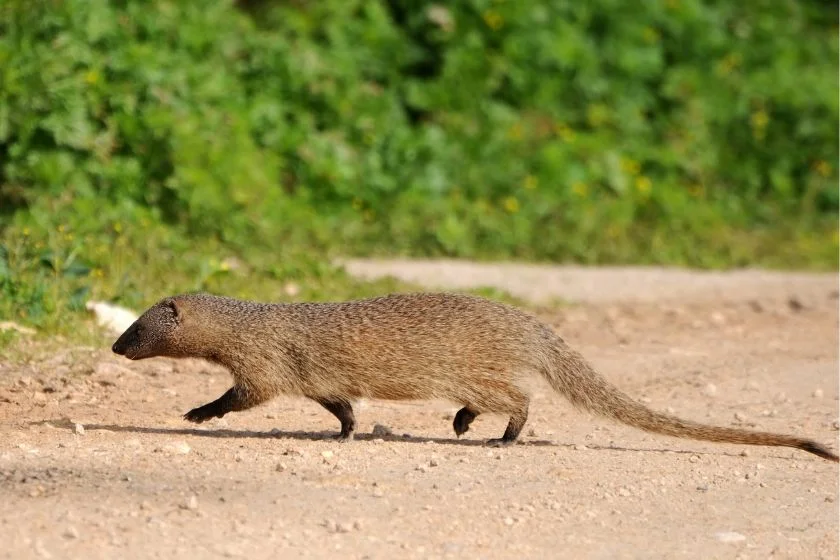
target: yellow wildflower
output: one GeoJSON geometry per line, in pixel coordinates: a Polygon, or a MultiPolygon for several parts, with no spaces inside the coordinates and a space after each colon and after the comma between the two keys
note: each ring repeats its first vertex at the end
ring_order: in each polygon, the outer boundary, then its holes
{"type": "Polygon", "coordinates": [[[512,214],[519,212],[520,206],[518,200],[514,197],[507,197],[504,201],[504,207],[507,212],[512,214]]]}
{"type": "Polygon", "coordinates": [[[484,20],[488,27],[495,31],[499,29],[503,26],[504,22],[503,17],[499,13],[492,10],[487,10],[482,16],[484,20]]]}
{"type": "Polygon", "coordinates": [[[831,165],[827,162],[823,160],[819,160],[813,164],[814,169],[820,176],[824,177],[828,177],[831,173],[831,165]]]}
{"type": "Polygon", "coordinates": [[[578,196],[582,198],[588,194],[589,189],[587,184],[581,181],[576,181],[572,186],[572,191],[578,196]]]}
{"type": "Polygon", "coordinates": [[[621,169],[625,172],[631,175],[635,176],[639,174],[641,169],[640,163],[632,159],[628,158],[621,158],[620,165],[621,169]]]}
{"type": "Polygon", "coordinates": [[[523,184],[524,188],[528,190],[532,190],[536,188],[538,184],[538,178],[530,174],[525,177],[523,184]]]}
{"type": "Polygon", "coordinates": [[[637,191],[644,196],[648,196],[652,189],[652,181],[648,177],[644,176],[638,176],[635,181],[635,186],[637,191]]]}

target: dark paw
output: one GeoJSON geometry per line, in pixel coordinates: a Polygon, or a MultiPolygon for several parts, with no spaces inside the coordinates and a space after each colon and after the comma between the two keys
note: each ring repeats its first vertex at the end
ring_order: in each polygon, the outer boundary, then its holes
{"type": "Polygon", "coordinates": [[[186,420],[193,423],[202,423],[216,416],[206,410],[202,410],[203,406],[192,410],[185,414],[183,417],[186,420]]]}
{"type": "Polygon", "coordinates": [[[475,419],[476,415],[465,408],[458,411],[453,421],[453,428],[457,436],[459,437],[468,431],[471,423],[475,419]]]}
{"type": "Polygon", "coordinates": [[[335,440],[341,443],[350,442],[354,440],[354,433],[350,432],[346,433],[342,432],[333,437],[335,440]]]}

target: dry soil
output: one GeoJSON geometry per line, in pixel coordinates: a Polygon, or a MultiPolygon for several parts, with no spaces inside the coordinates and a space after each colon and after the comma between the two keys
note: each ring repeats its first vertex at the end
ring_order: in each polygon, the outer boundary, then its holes
{"type": "MultiPolygon", "coordinates": [[[[450,427],[456,407],[450,403],[362,403],[356,407],[360,432],[355,442],[341,444],[331,440],[338,422],[315,403],[283,396],[263,406],[196,427],[181,420],[181,414],[220,395],[230,384],[226,373],[199,362],[158,359],[132,363],[107,352],[112,339],[103,339],[100,348],[66,348],[22,366],[0,357],[0,554],[5,558],[731,558],[838,558],[838,465],[797,450],[707,443],[651,435],[578,412],[543,385],[536,385],[529,420],[519,445],[504,449],[487,448],[482,441],[502,434],[506,418],[482,415],[459,441],[450,427]]],[[[438,288],[497,285],[540,303],[562,298],[572,305],[546,305],[537,312],[617,385],[653,408],[709,423],[807,435],[838,449],[838,296],[836,275],[774,274],[755,271],[723,274],[653,269],[590,269],[439,262],[350,262],[349,271],[362,276],[390,274],[438,288]]]]}

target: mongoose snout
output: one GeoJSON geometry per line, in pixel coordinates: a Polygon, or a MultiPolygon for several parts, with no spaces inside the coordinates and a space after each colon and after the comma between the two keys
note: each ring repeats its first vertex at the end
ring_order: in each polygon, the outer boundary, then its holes
{"type": "Polygon", "coordinates": [[[468,432],[471,422],[481,413],[503,413],[510,418],[503,437],[487,441],[492,445],[507,445],[515,442],[528,418],[529,399],[526,378],[540,376],[577,407],[649,432],[684,438],[737,444],[794,447],[837,463],[838,456],[822,444],[802,437],[704,425],[650,409],[613,386],[548,326],[516,307],[473,296],[445,293],[394,294],[365,300],[330,303],[267,304],[205,294],[186,294],[164,298],[144,312],[112,345],[113,352],[134,360],[157,356],[202,358],[227,367],[233,378],[233,386],[215,401],[189,411],[184,418],[197,423],[255,406],[281,394],[304,396],[319,403],[340,421],[339,439],[351,440],[357,426],[352,405],[357,399],[412,400],[444,399],[461,405],[451,425],[458,437],[468,432]]]}

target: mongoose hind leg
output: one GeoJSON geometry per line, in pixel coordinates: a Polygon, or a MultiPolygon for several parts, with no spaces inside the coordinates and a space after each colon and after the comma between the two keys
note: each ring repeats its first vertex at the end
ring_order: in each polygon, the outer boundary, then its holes
{"type": "Polygon", "coordinates": [[[511,413],[510,420],[502,437],[491,439],[486,442],[488,446],[495,447],[501,447],[510,445],[514,443],[518,437],[527,420],[528,414],[528,399],[523,394],[524,400],[524,404],[518,409],[511,413]]]}
{"type": "Polygon", "coordinates": [[[340,441],[348,441],[353,439],[356,423],[351,403],[341,400],[333,400],[317,399],[317,402],[338,418],[341,424],[341,430],[337,438],[340,441]]]}
{"type": "Polygon", "coordinates": [[[479,413],[465,406],[457,412],[453,421],[453,427],[457,437],[459,437],[468,431],[471,424],[478,414],[479,413]]]}
{"type": "Polygon", "coordinates": [[[255,402],[249,402],[236,387],[232,387],[219,398],[209,403],[191,410],[184,415],[184,419],[194,423],[202,423],[214,417],[220,418],[229,412],[244,410],[259,403],[255,402]]]}

